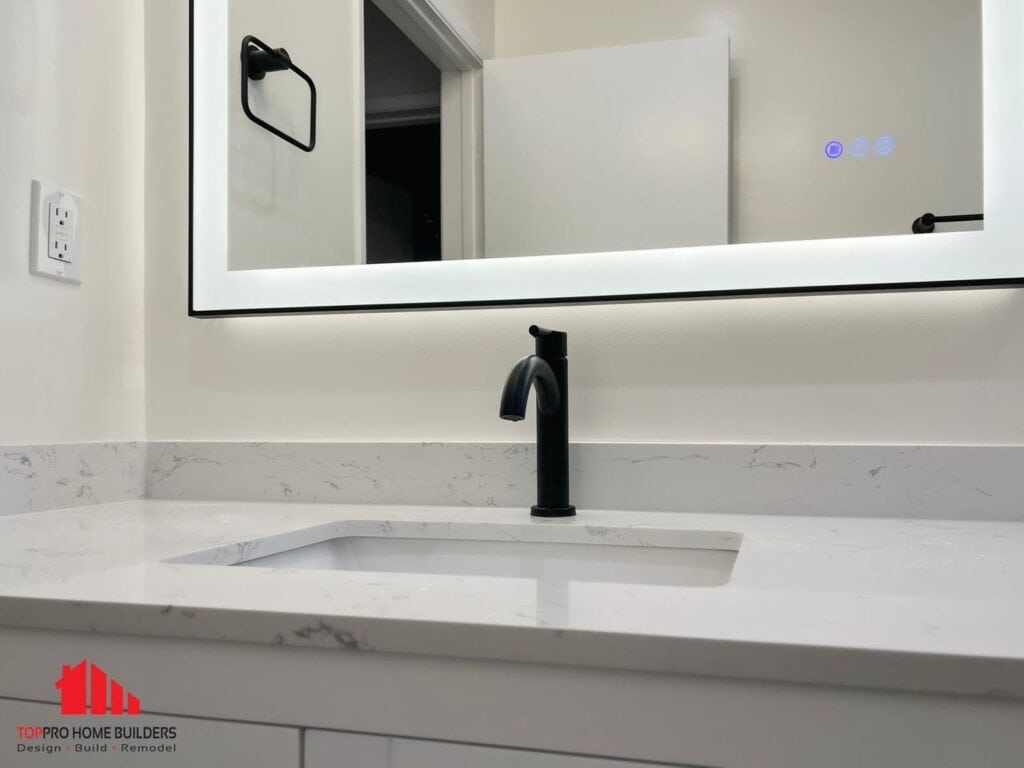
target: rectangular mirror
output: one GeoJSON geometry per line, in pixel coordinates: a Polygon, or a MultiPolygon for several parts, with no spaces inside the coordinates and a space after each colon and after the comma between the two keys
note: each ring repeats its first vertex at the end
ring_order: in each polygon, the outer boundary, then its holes
{"type": "Polygon", "coordinates": [[[1018,123],[1022,60],[1010,31],[1023,15],[1012,0],[895,0],[866,4],[744,0],[310,0],[193,0],[191,17],[192,181],[191,313],[216,314],[653,299],[808,291],[1006,284],[1024,274],[1010,245],[1011,225],[999,215],[1018,205],[1011,193],[1021,165],[1009,139],[1018,123]]]}

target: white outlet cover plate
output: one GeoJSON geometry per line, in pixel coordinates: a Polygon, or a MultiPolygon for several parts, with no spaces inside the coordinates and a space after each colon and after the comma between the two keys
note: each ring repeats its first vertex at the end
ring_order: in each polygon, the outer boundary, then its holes
{"type": "Polygon", "coordinates": [[[35,180],[32,184],[31,236],[30,255],[30,270],[32,274],[76,284],[81,284],[81,254],[80,250],[81,198],[71,193],[35,180]],[[56,216],[65,212],[67,216],[56,216]],[[51,232],[51,223],[55,231],[51,232]]]}

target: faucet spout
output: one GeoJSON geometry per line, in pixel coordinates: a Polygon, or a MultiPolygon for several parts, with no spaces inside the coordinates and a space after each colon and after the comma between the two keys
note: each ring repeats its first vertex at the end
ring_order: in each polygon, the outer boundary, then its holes
{"type": "Polygon", "coordinates": [[[536,353],[520,359],[512,368],[506,380],[502,393],[499,413],[502,420],[521,421],[525,418],[530,391],[536,388],[537,414],[537,478],[538,500],[531,510],[533,516],[544,518],[566,518],[576,514],[575,508],[569,501],[568,381],[567,376],[567,335],[562,332],[531,326],[530,333],[536,340],[536,353]]]}
{"type": "Polygon", "coordinates": [[[561,399],[557,380],[549,364],[537,355],[530,355],[519,360],[513,367],[508,376],[502,393],[500,407],[500,417],[505,420],[518,421],[525,419],[528,399],[531,388],[536,386],[538,408],[541,414],[552,415],[559,409],[561,399]]]}

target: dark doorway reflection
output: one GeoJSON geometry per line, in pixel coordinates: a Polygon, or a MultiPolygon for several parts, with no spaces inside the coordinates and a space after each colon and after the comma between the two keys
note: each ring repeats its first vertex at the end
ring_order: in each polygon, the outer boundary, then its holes
{"type": "Polygon", "coordinates": [[[366,131],[367,195],[367,264],[400,262],[441,260],[441,142],[440,124],[377,128],[366,131]]]}

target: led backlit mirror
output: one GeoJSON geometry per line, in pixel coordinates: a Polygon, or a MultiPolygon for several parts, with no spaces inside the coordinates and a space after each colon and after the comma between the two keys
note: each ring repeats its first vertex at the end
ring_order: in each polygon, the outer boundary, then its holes
{"type": "Polygon", "coordinates": [[[1015,76],[999,56],[997,21],[1018,12],[1008,0],[901,0],[872,4],[745,0],[292,0],[194,0],[192,12],[193,312],[216,313],[553,302],[1007,281],[1019,272],[991,254],[967,264],[964,255],[984,241],[986,201],[985,99],[1015,76]]]}

